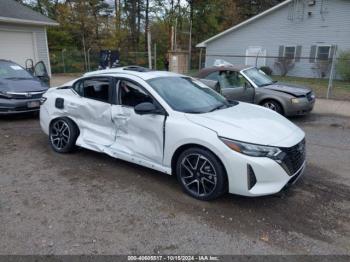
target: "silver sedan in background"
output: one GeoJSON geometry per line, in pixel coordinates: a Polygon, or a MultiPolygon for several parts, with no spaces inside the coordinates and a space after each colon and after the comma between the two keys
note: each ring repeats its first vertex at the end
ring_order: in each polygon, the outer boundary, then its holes
{"type": "Polygon", "coordinates": [[[230,100],[235,100],[257,104],[268,108],[286,116],[304,115],[312,111],[315,103],[315,96],[312,90],[305,87],[274,81],[262,71],[254,67],[240,66],[216,66],[202,69],[197,76],[201,81],[213,88],[230,100]]]}

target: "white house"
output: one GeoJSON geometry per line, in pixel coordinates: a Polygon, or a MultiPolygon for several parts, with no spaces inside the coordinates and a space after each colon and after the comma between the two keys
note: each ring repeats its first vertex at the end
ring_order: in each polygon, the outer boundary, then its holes
{"type": "Polygon", "coordinates": [[[258,66],[266,65],[273,69],[274,73],[278,74],[280,70],[279,64],[281,59],[287,57],[293,60],[294,67],[289,71],[288,75],[306,77],[315,77],[326,76],[329,72],[329,64],[325,74],[320,74],[321,61],[331,61],[333,57],[342,50],[350,50],[350,0],[288,0],[256,16],[212,37],[197,45],[197,47],[206,48],[206,53],[205,66],[211,66],[216,59],[223,59],[234,64],[238,64],[255,65],[256,61],[258,66]],[[256,59],[257,53],[261,58],[256,59]]]}
{"type": "Polygon", "coordinates": [[[25,61],[28,59],[32,59],[35,63],[42,60],[45,64],[51,76],[51,72],[46,30],[47,26],[56,26],[58,23],[39,13],[13,0],[0,0],[0,59],[4,59],[13,61],[25,67],[25,61]]]}

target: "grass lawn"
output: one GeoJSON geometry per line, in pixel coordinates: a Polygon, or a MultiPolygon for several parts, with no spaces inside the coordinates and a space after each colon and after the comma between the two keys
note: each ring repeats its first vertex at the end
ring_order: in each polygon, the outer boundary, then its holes
{"type": "MultiPolygon", "coordinates": [[[[302,85],[311,88],[315,93],[317,97],[321,98],[325,98],[327,94],[328,84],[328,79],[305,78],[295,77],[291,77],[287,76],[285,77],[277,76],[273,76],[273,79],[276,80],[283,82],[296,84],[298,85],[302,85]]],[[[333,83],[333,87],[332,92],[330,98],[334,99],[343,100],[350,100],[350,82],[335,80],[333,83]]]]}

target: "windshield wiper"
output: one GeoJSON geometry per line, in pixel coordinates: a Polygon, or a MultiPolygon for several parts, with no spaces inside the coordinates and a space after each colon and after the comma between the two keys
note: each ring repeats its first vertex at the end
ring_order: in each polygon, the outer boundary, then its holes
{"type": "Polygon", "coordinates": [[[22,80],[30,79],[32,78],[26,77],[7,77],[4,79],[9,79],[22,80]]]}
{"type": "Polygon", "coordinates": [[[193,114],[201,114],[205,112],[195,111],[184,111],[184,113],[193,114]]]}
{"type": "Polygon", "coordinates": [[[212,112],[217,110],[222,109],[225,107],[227,108],[228,107],[224,104],[220,104],[222,105],[219,105],[210,110],[209,112],[212,112]]]}

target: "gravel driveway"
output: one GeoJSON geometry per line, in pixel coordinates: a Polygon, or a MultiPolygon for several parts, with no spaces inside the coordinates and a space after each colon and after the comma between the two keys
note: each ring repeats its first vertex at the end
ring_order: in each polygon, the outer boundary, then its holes
{"type": "Polygon", "coordinates": [[[248,198],[229,195],[212,202],[197,201],[183,194],[175,178],[97,153],[81,149],[72,154],[57,154],[51,150],[47,138],[40,130],[38,119],[29,117],[0,118],[0,254],[152,254],[156,253],[169,254],[350,254],[350,118],[311,115],[306,117],[291,119],[307,133],[309,163],[305,176],[290,189],[274,196],[255,198],[248,198]]]}

